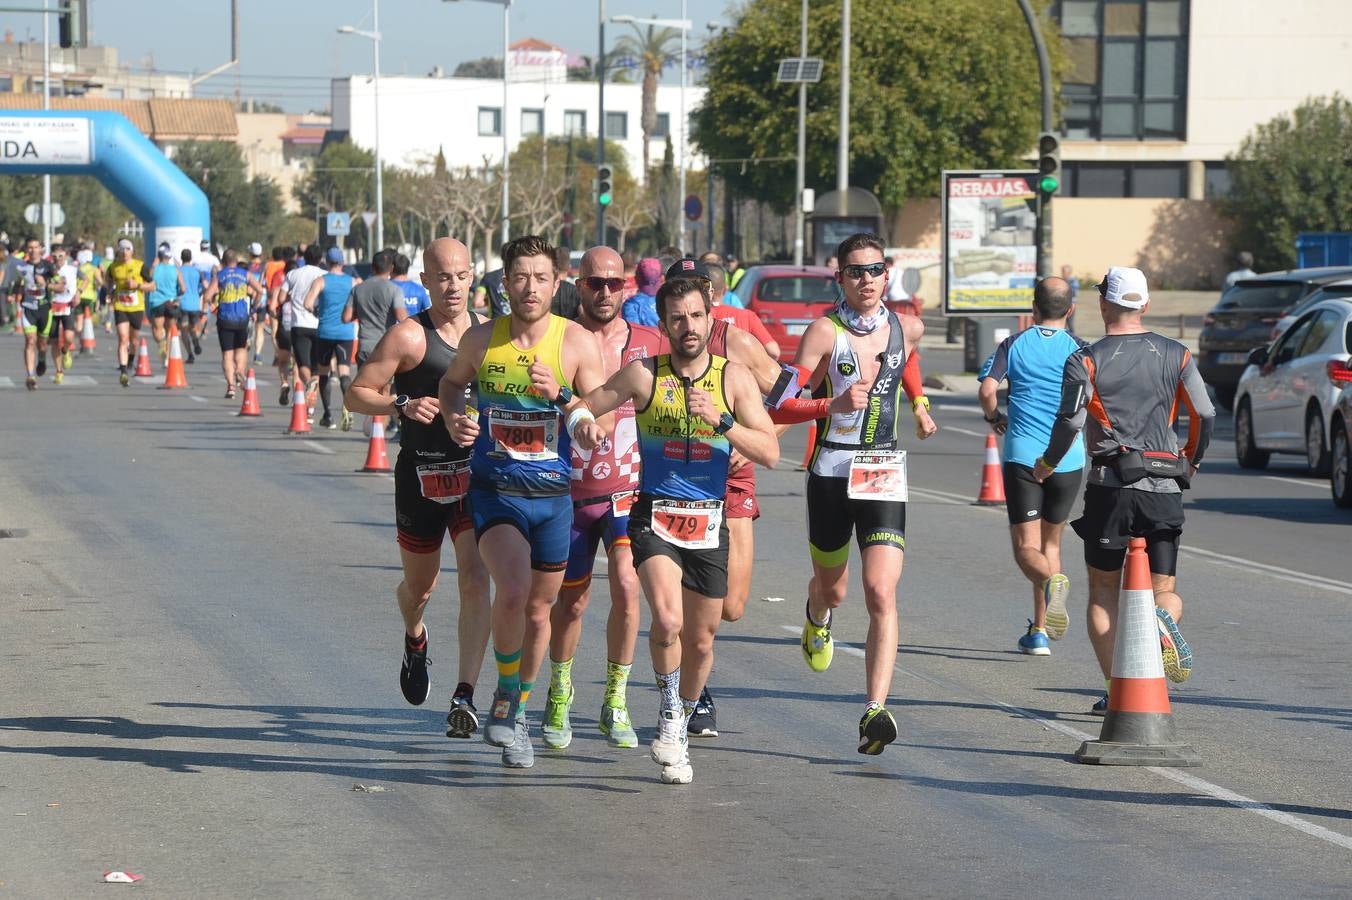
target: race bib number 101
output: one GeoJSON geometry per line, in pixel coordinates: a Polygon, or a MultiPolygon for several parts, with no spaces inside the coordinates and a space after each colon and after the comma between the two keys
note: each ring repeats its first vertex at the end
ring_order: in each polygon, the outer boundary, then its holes
{"type": "Polygon", "coordinates": [[[906,463],[906,451],[867,451],[855,452],[851,461],[847,494],[850,499],[863,500],[905,502],[908,498],[908,489],[906,463]]]}

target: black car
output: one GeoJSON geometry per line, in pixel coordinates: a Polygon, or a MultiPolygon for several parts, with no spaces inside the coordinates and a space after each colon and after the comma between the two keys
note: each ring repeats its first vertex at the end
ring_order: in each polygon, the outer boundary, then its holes
{"type": "Polygon", "coordinates": [[[1248,362],[1249,352],[1270,342],[1274,326],[1284,314],[1309,294],[1328,284],[1352,277],[1352,267],[1323,267],[1267,273],[1239,281],[1224,291],[1218,304],[1205,315],[1199,338],[1198,366],[1203,379],[1214,389],[1217,401],[1226,408],[1232,407],[1237,384],[1248,362]]]}

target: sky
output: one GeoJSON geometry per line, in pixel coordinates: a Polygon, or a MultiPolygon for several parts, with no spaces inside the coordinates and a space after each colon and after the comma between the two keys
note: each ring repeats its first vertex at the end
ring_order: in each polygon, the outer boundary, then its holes
{"type": "MultiPolygon", "coordinates": [[[[364,38],[336,33],[341,24],[372,30],[372,0],[239,0],[241,35],[239,74],[231,70],[198,85],[197,96],[232,96],[238,84],[242,97],[252,96],[296,112],[325,109],[329,104],[329,78],[372,71],[372,44],[364,38]]],[[[89,0],[91,43],[116,47],[123,64],[184,73],[203,73],[228,60],[230,49],[230,0],[193,0],[168,4],[163,0],[89,0]]],[[[424,76],[439,64],[448,76],[462,60],[501,55],[502,6],[477,0],[380,0],[381,73],[424,76]]],[[[574,54],[596,54],[599,0],[512,0],[510,38],[537,37],[551,41],[574,54]]],[[[708,34],[708,22],[730,23],[730,10],[746,0],[685,0],[692,23],[691,42],[698,43],[708,34]]],[[[606,0],[606,14],[681,19],[682,0],[606,0]]],[[[0,13],[0,30],[13,29],[16,40],[25,40],[31,30],[39,41],[42,27],[36,17],[0,13]]],[[[631,26],[614,24],[607,27],[608,43],[631,26]]]]}

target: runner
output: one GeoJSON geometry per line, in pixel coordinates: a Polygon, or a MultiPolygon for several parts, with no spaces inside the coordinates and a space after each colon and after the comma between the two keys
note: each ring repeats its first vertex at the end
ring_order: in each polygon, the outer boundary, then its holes
{"type": "Polygon", "coordinates": [[[51,259],[54,275],[48,285],[51,305],[52,322],[48,337],[56,370],[53,379],[54,384],[62,384],[65,370],[72,365],[71,347],[78,342],[78,333],[73,331],[72,324],[75,310],[78,303],[78,269],[71,259],[68,248],[58,246],[53,248],[51,259]]]}
{"type": "Polygon", "coordinates": [[[401,291],[404,301],[407,316],[415,316],[420,312],[430,308],[431,302],[428,291],[420,284],[411,280],[408,273],[411,267],[411,261],[405,254],[396,254],[393,270],[392,281],[401,291]]]}
{"type": "Polygon", "coordinates": [[[343,312],[343,321],[358,323],[358,348],[356,362],[359,367],[363,365],[383,335],[392,327],[408,315],[403,302],[403,292],[390,279],[394,258],[392,251],[381,250],[372,257],[372,276],[354,287],[343,312]]]}
{"type": "MultiPolygon", "coordinates": [[[[180,254],[181,262],[180,273],[184,287],[184,292],[180,299],[177,322],[186,347],[186,363],[191,364],[195,362],[196,357],[203,353],[199,337],[199,328],[203,318],[203,285],[213,285],[213,280],[203,280],[202,267],[193,263],[193,251],[185,247],[180,254]]],[[[218,266],[213,266],[211,271],[215,272],[218,266]]]]}
{"type": "Polygon", "coordinates": [[[171,247],[166,243],[161,243],[157,250],[157,260],[152,266],[147,280],[152,282],[152,288],[146,300],[147,314],[151,322],[153,337],[159,349],[161,362],[168,358],[168,325],[177,315],[177,298],[184,292],[184,284],[177,266],[173,261],[171,247]]]}
{"type": "Polygon", "coordinates": [[[226,384],[225,399],[235,398],[237,385],[243,381],[248,360],[248,327],[252,298],[257,297],[258,285],[248,279],[247,270],[239,265],[238,253],[230,248],[225,253],[222,265],[217,271],[213,292],[216,303],[218,340],[221,352],[221,365],[226,384]]]}
{"type": "Polygon", "coordinates": [[[770,357],[775,360],[779,360],[781,349],[765,327],[759,316],[747,309],[724,302],[733,295],[728,293],[726,281],[726,271],[718,262],[703,263],[710,279],[713,305],[711,314],[715,319],[724,320],[749,333],[758,340],[770,357]]]}
{"type": "Polygon", "coordinates": [[[730,454],[735,449],[752,461],[771,467],[778,461],[778,443],[752,374],[745,367],[708,352],[710,300],[702,280],[691,278],[668,279],[657,293],[660,328],[671,344],[671,353],[629,364],[587,397],[593,413],[606,414],[628,402],[634,403],[641,460],[639,495],[631,510],[628,528],[638,575],[652,612],[649,645],[661,698],[657,732],[651,748],[652,758],[662,767],[661,780],[669,784],[688,784],[694,779],[688,753],[688,723],[713,663],[713,642],[722,614],[728,583],[728,531],[722,523],[730,454]]]}
{"type": "Polygon", "coordinates": [[[458,620],[459,681],[449,705],[447,737],[470,738],[478,728],[477,710],[473,702],[474,683],[482,665],[491,627],[488,574],[479,555],[466,496],[470,450],[452,442],[443,419],[437,392],[440,380],[456,356],[463,334],[481,319],[467,310],[472,275],[467,248],[459,241],[440,237],[424,250],[424,278],[435,298],[430,309],[390,329],[375,346],[344,397],[347,408],[372,416],[399,415],[406,420],[395,468],[395,512],[403,578],[395,593],[406,631],[400,677],[401,690],[410,704],[421,705],[431,693],[427,670],[428,634],[424,621],[425,608],[438,582],[443,536],[449,532],[456,558],[460,608],[458,620]]]}
{"type": "MultiPolygon", "coordinates": [[[[803,336],[795,361],[801,372],[809,372],[815,400],[797,401],[830,421],[819,426],[806,485],[809,545],[813,567],[801,644],[805,661],[814,672],[825,671],[833,658],[832,611],[843,603],[848,585],[849,544],[852,531],[860,548],[866,608],[869,618],[865,655],[867,705],[859,724],[859,752],[876,756],[897,736],[895,721],[886,707],[898,643],[896,596],[903,565],[906,504],[903,491],[890,489],[899,480],[904,487],[905,457],[898,450],[904,375],[925,328],[919,318],[892,314],[881,304],[888,268],[880,238],[861,232],[842,241],[836,253],[844,265],[836,274],[844,295],[833,312],[811,324],[803,336]]],[[[912,405],[917,421],[917,434],[923,441],[938,430],[928,412],[929,400],[918,394],[912,405]]]]}
{"type": "MultiPolygon", "coordinates": [[[[82,335],[86,317],[94,317],[99,305],[99,287],[102,279],[100,271],[93,261],[93,251],[91,246],[87,245],[79,250],[76,258],[77,266],[77,287],[78,303],[74,325],[75,333],[77,337],[82,335]]],[[[86,355],[88,351],[81,341],[79,355],[86,355]]]]}
{"type": "Polygon", "coordinates": [[[274,343],[276,349],[274,363],[279,372],[280,390],[279,405],[284,407],[288,405],[292,382],[291,376],[292,360],[290,337],[291,311],[283,301],[286,275],[295,268],[296,253],[293,247],[283,247],[281,251],[281,266],[273,269],[266,282],[269,312],[273,325],[274,343]]]}
{"type": "Polygon", "coordinates": [[[503,749],[503,764],[520,769],[533,765],[533,749],[525,715],[528,699],[549,642],[550,610],[561,586],[568,556],[572,507],[569,491],[572,440],[594,447],[605,434],[573,390],[584,393],[601,385],[601,366],[593,336],[577,324],[549,314],[555,281],[553,247],[536,235],[511,240],[502,250],[511,315],[469,329],[439,388],[442,410],[450,412],[449,432],[462,447],[473,443],[470,500],[480,551],[497,587],[493,608],[493,639],[498,682],[484,740],[503,749]],[[465,388],[477,384],[478,417],[466,415],[465,388]]]}
{"type": "Polygon", "coordinates": [[[324,410],[319,427],[331,429],[341,426],[343,431],[351,430],[352,414],[344,405],[339,423],[335,423],[331,415],[331,376],[333,369],[337,368],[343,397],[351,384],[351,360],[352,344],[357,335],[357,325],[344,321],[344,312],[350,301],[354,285],[361,281],[344,273],[344,254],[339,247],[330,247],[325,255],[329,271],[314,282],[305,300],[305,308],[314,313],[318,321],[315,363],[319,369],[319,391],[324,410]]]}
{"type": "Polygon", "coordinates": [[[313,421],[318,384],[314,376],[318,320],[312,312],[306,309],[304,303],[314,283],[323,277],[325,270],[318,266],[324,254],[318,244],[310,244],[304,251],[303,264],[286,274],[281,290],[281,303],[284,311],[289,311],[290,319],[288,327],[291,351],[298,379],[304,387],[308,418],[313,421]]]}
{"type": "MultiPolygon", "coordinates": [[[[1048,444],[1033,473],[1038,482],[1048,479],[1072,448],[1076,436],[1083,428],[1090,466],[1082,515],[1071,525],[1084,541],[1089,587],[1087,627],[1105,681],[1110,680],[1122,567],[1130,537],[1146,538],[1165,676],[1174,682],[1186,681],[1192,669],[1192,654],[1179,629],[1184,604],[1176,589],[1176,567],[1184,516],[1182,492],[1197,473],[1212,434],[1215,412],[1190,351],[1182,344],[1145,329],[1141,319],[1150,302],[1146,278],[1138,268],[1112,267],[1098,286],[1105,336],[1068,358],[1063,372],[1061,402],[1048,444]],[[1182,448],[1173,429],[1180,403],[1189,411],[1189,436],[1182,448]]],[[[1106,693],[1090,711],[1102,715],[1107,709],[1106,693]]]]}
{"type": "Polygon", "coordinates": [[[254,307],[251,313],[250,325],[252,332],[253,362],[254,366],[261,365],[262,359],[261,355],[267,336],[269,316],[267,309],[266,277],[268,264],[264,259],[262,252],[262,245],[254,241],[248,248],[250,259],[247,268],[248,278],[260,287],[255,297],[254,307]]]}
{"type": "MultiPolygon", "coordinates": [[[[543,742],[551,749],[567,748],[572,738],[570,711],[574,696],[572,669],[581,634],[583,616],[589,604],[592,574],[598,542],[605,546],[611,606],[606,629],[606,687],[598,727],[613,747],[630,748],[639,746],[627,708],[626,693],[640,622],[638,577],[634,569],[628,534],[628,511],[638,487],[638,449],[632,402],[617,408],[612,433],[592,451],[573,445],[571,490],[573,514],[568,563],[559,597],[551,612],[550,661],[551,677],[542,730],[543,742]]],[[[580,302],[577,322],[594,336],[604,376],[609,378],[633,360],[657,355],[664,343],[657,329],[627,323],[619,316],[624,269],[620,255],[609,247],[593,247],[582,256],[577,286],[580,302]]]]}
{"type": "Polygon", "coordinates": [[[1061,278],[1049,277],[1036,284],[1032,309],[1034,325],[1003,340],[982,368],[978,398],[988,424],[997,435],[1005,435],[1002,473],[1015,562],[1033,586],[1033,616],[1017,647],[1027,655],[1050,656],[1049,639],[1059,640],[1069,627],[1066,606],[1070,584],[1061,567],[1061,535],[1078,491],[1084,465],[1083,443],[1078,437],[1051,477],[1042,483],[1033,477],[1033,468],[1049,440],[1060,399],[1062,370],[1069,355],[1088,345],[1066,332],[1066,320],[1074,305],[1068,284],[1061,278]],[[1002,381],[1009,381],[1008,416],[998,411],[998,389],[1002,381]]]}
{"type": "Polygon", "coordinates": [[[11,252],[11,245],[7,239],[0,238],[0,325],[6,328],[15,321],[17,314],[17,299],[21,292],[22,279],[20,275],[20,259],[11,252]]]}
{"type": "Polygon", "coordinates": [[[109,265],[106,275],[107,288],[111,295],[118,338],[118,359],[121,385],[125,388],[129,386],[131,374],[134,370],[136,351],[136,342],[143,324],[145,305],[145,294],[152,286],[142,280],[144,263],[133,256],[133,246],[130,240],[120,239],[117,244],[115,260],[109,265]]]}
{"type": "Polygon", "coordinates": [[[24,259],[20,266],[20,277],[16,284],[24,337],[24,355],[27,389],[36,390],[37,378],[46,373],[46,348],[53,325],[51,310],[49,281],[55,278],[56,272],[52,263],[44,258],[42,243],[34,237],[26,241],[24,259]]]}

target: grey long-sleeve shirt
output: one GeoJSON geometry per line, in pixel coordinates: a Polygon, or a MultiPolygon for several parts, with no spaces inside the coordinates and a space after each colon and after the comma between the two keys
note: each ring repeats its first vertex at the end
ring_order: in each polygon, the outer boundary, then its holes
{"type": "MultiPolygon", "coordinates": [[[[1061,403],[1044,459],[1053,468],[1070,448],[1077,433],[1084,430],[1086,454],[1101,464],[1125,450],[1151,450],[1180,452],[1195,465],[1200,464],[1210,440],[1216,413],[1191,353],[1183,344],[1150,331],[1136,334],[1108,335],[1068,357],[1063,370],[1061,403]],[[1186,444],[1181,448],[1173,428],[1180,406],[1189,412],[1189,432],[1186,444]]],[[[1135,489],[1164,493],[1181,491],[1175,480],[1148,477],[1131,485],[1135,489]]],[[[1089,483],[1110,486],[1122,486],[1111,466],[1091,465],[1089,483]]]]}

